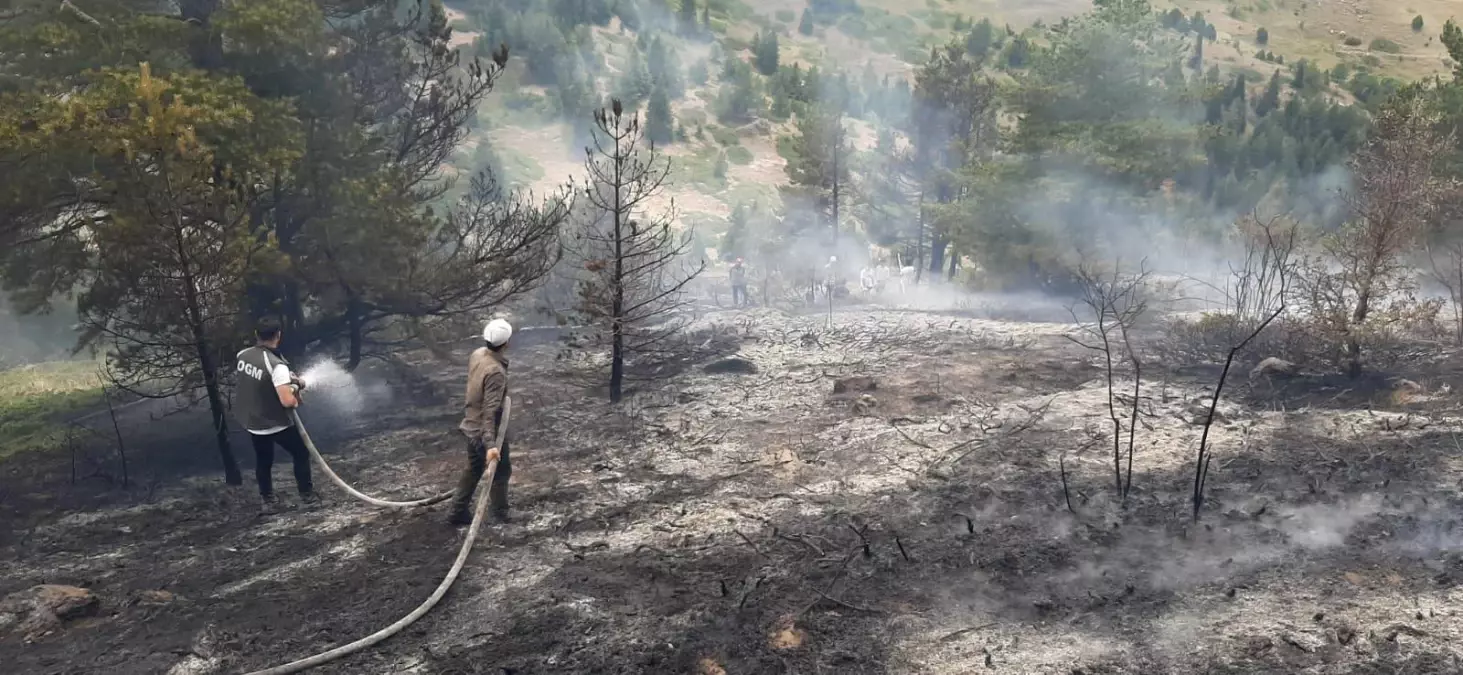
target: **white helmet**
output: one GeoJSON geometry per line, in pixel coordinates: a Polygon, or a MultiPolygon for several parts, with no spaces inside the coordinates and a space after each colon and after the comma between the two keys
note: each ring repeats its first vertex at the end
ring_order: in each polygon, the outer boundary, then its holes
{"type": "Polygon", "coordinates": [[[486,324],[483,330],[483,339],[492,347],[500,347],[508,342],[512,335],[513,329],[510,323],[503,319],[493,319],[486,324]]]}

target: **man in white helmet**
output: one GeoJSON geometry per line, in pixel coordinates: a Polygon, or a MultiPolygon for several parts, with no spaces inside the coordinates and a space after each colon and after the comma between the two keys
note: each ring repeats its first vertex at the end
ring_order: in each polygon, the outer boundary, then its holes
{"type": "MultiPolygon", "coordinates": [[[[454,525],[470,525],[472,499],[487,464],[486,453],[489,446],[495,443],[502,420],[503,401],[506,395],[506,371],[509,363],[504,355],[513,332],[512,326],[504,319],[494,319],[486,324],[483,331],[484,345],[470,355],[463,419],[459,427],[467,440],[469,463],[459,482],[449,514],[449,522],[454,525]]],[[[507,487],[512,472],[506,435],[500,450],[500,459],[489,489],[493,517],[501,522],[506,520],[508,512],[507,487]]]]}

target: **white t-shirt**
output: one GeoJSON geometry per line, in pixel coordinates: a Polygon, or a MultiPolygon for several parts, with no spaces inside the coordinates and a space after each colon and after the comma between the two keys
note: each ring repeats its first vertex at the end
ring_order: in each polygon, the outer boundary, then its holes
{"type": "MultiPolygon", "coordinates": [[[[289,368],[282,362],[272,364],[269,369],[273,385],[276,387],[290,384],[292,380],[289,368]]],[[[249,433],[257,435],[268,435],[280,432],[288,428],[288,426],[282,426],[263,430],[256,430],[248,429],[249,433]]],[[[263,356],[267,364],[273,362],[266,349],[263,356]]]]}

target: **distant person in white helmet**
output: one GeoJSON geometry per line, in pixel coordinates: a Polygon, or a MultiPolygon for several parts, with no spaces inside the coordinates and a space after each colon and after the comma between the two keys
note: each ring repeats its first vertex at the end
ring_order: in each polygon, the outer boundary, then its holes
{"type": "MultiPolygon", "coordinates": [[[[485,345],[475,350],[469,359],[463,419],[459,427],[466,439],[469,462],[459,481],[449,513],[449,523],[459,526],[472,523],[471,507],[473,496],[487,464],[487,451],[496,441],[502,420],[503,404],[507,393],[506,374],[508,363],[505,353],[513,333],[513,327],[504,319],[495,319],[486,323],[482,335],[485,345]]],[[[509,443],[506,435],[499,451],[499,462],[489,489],[493,517],[500,522],[506,521],[509,509],[507,490],[512,471],[509,452],[509,443]]]]}
{"type": "Polygon", "coordinates": [[[829,261],[825,267],[823,284],[826,293],[830,298],[834,296],[837,289],[841,288],[843,284],[838,264],[838,260],[836,256],[830,256],[829,261]]]}

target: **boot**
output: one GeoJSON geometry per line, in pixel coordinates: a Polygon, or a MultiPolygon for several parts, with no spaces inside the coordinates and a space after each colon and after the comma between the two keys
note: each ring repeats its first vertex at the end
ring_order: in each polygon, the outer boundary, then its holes
{"type": "Polygon", "coordinates": [[[498,522],[507,522],[509,519],[509,505],[507,495],[508,485],[507,481],[498,482],[498,480],[491,483],[489,491],[491,516],[498,522]]]}
{"type": "Polygon", "coordinates": [[[272,494],[261,495],[261,503],[260,514],[265,516],[277,514],[279,510],[279,502],[278,497],[272,494]]]}
{"type": "Polygon", "coordinates": [[[321,503],[321,499],[316,492],[311,491],[301,493],[300,498],[302,505],[311,509],[318,507],[321,503]]]}
{"type": "Polygon", "coordinates": [[[470,525],[472,520],[471,514],[465,509],[460,510],[455,508],[449,511],[447,520],[448,524],[454,527],[460,527],[470,525]]]}

